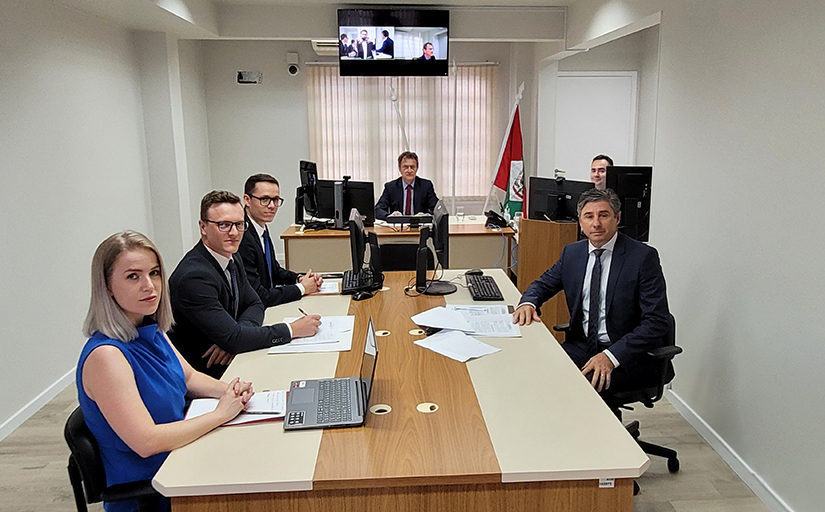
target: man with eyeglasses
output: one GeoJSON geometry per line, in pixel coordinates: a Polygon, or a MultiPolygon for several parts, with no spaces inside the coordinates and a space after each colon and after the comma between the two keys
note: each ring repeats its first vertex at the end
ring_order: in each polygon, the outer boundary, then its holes
{"type": "Polygon", "coordinates": [[[266,224],[272,222],[284,200],[280,195],[279,182],[270,174],[255,174],[246,180],[243,197],[248,230],[244,232],[238,252],[242,259],[248,280],[259,296],[265,307],[269,307],[298,300],[304,295],[316,292],[322,283],[321,276],[310,271],[302,276],[281,267],[276,257],[273,243],[266,224]]]}
{"type": "Polygon", "coordinates": [[[202,198],[199,224],[201,239],[183,258],[169,278],[169,289],[175,324],[168,336],[181,354],[195,369],[219,379],[235,354],[288,343],[294,338],[312,336],[317,332],[320,321],[320,315],[306,315],[289,324],[262,325],[265,307],[248,281],[241,258],[236,253],[247,225],[240,199],[230,191],[212,191],[202,198]]]}

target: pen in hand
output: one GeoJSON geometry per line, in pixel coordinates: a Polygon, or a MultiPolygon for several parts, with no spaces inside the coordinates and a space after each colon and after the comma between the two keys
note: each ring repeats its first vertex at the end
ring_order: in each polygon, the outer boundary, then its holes
{"type": "Polygon", "coordinates": [[[304,316],[307,316],[307,314],[302,308],[298,307],[298,311],[304,316]]]}

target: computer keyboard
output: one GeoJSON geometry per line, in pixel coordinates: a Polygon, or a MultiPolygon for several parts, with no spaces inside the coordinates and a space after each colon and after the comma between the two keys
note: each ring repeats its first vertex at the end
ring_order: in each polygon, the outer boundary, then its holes
{"type": "Polygon", "coordinates": [[[350,294],[364,290],[371,291],[373,284],[373,273],[368,269],[362,269],[360,272],[354,273],[351,269],[344,272],[342,280],[342,294],[350,294]]]}
{"type": "Polygon", "coordinates": [[[350,379],[331,379],[319,381],[317,407],[317,423],[338,423],[352,420],[350,379]]]}
{"type": "Polygon", "coordinates": [[[504,300],[500,290],[492,276],[482,275],[464,275],[472,298],[476,301],[485,301],[504,300]]]}

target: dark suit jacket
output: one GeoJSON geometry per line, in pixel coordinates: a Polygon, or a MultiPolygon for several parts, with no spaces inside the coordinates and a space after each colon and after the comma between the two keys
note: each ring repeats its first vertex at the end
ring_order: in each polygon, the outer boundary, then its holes
{"type": "Polygon", "coordinates": [[[348,56],[350,52],[354,51],[351,45],[350,44],[346,44],[346,45],[341,41],[339,39],[339,56],[348,56]]]}
{"type": "MultiPolygon", "coordinates": [[[[606,292],[605,306],[607,331],[612,344],[609,348],[621,365],[633,365],[649,350],[660,347],[669,328],[669,314],[664,277],[661,268],[657,251],[653,248],[618,233],[612,257],[606,292]]],[[[539,307],[559,292],[564,290],[570,315],[570,331],[567,340],[575,342],[587,339],[583,327],[582,292],[588,257],[588,239],[566,245],[559,260],[526,290],[520,302],[529,302],[539,307]]]]}
{"type": "Polygon", "coordinates": [[[394,42],[390,37],[384,40],[383,45],[377,51],[380,53],[386,54],[390,56],[394,56],[394,42]]]}
{"type": "Polygon", "coordinates": [[[216,377],[222,375],[226,367],[218,365],[206,368],[207,359],[201,357],[213,344],[232,354],[236,354],[287,343],[291,340],[288,327],[284,324],[262,326],[264,315],[264,306],[247,279],[241,259],[236,253],[233,257],[238,273],[239,304],[237,317],[233,317],[230,284],[218,263],[201,241],[185,255],[169,278],[170,297],[175,324],[169,335],[174,345],[194,369],[216,377]]]}
{"type": "Polygon", "coordinates": [[[424,61],[433,61],[437,60],[435,56],[434,55],[429,59],[428,60],[424,54],[422,54],[422,55],[415,59],[415,60],[424,61]]]}
{"type": "MultiPolygon", "coordinates": [[[[386,183],[382,194],[375,206],[375,215],[376,219],[385,220],[389,214],[395,211],[404,212],[404,196],[403,179],[400,177],[395,180],[386,183]]],[[[413,213],[432,213],[438,201],[432,182],[426,179],[417,176],[413,185],[413,213]]]]}
{"type": "MultiPolygon", "coordinates": [[[[358,58],[365,58],[363,51],[363,47],[360,40],[353,44],[353,46],[356,50],[358,58]]],[[[368,55],[365,57],[368,59],[372,59],[372,53],[375,49],[375,44],[371,41],[367,43],[367,49],[368,55]]]]}
{"type": "Polygon", "coordinates": [[[255,227],[251,225],[252,221],[247,215],[246,220],[249,227],[244,233],[238,252],[242,260],[248,280],[260,298],[266,308],[298,300],[303,296],[296,285],[298,278],[297,274],[281,267],[273,254],[272,270],[274,279],[270,280],[264,249],[255,227]]]}

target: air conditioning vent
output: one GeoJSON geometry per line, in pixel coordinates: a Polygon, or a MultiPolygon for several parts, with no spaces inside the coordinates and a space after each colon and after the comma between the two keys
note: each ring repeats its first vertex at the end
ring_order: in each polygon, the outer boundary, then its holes
{"type": "Polygon", "coordinates": [[[313,40],[311,41],[313,49],[318,56],[334,56],[338,55],[338,40],[334,39],[323,39],[321,40],[313,40]]]}

